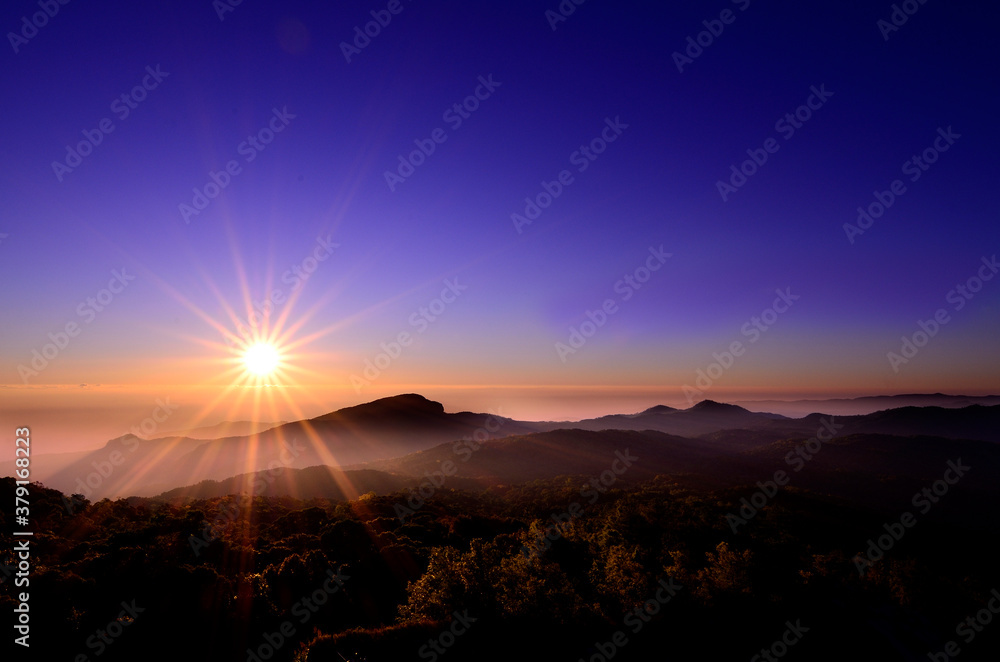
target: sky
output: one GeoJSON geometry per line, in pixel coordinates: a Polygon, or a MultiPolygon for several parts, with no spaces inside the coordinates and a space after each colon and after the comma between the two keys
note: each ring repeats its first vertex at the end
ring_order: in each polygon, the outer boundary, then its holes
{"type": "Polygon", "coordinates": [[[574,418],[710,399],[832,397],[938,391],[976,395],[1000,392],[1000,294],[995,185],[998,146],[995,25],[998,10],[983,3],[768,3],[752,0],[679,3],[590,2],[294,2],[15,2],[0,8],[3,47],[0,150],[0,306],[0,423],[46,430],[52,451],[81,447],[126,432],[157,411],[170,411],[159,431],[234,419],[291,420],[401,392],[419,392],[457,409],[496,410],[520,418],[574,418]],[[242,352],[261,339],[282,355],[279,370],[262,380],[244,373],[242,352]]]}

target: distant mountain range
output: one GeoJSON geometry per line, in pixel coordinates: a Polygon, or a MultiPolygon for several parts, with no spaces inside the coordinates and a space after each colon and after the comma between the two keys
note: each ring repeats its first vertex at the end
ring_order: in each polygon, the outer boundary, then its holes
{"type": "MultiPolygon", "coordinates": [[[[65,492],[83,494],[91,499],[113,496],[150,496],[176,487],[206,480],[222,480],[236,475],[280,467],[301,468],[318,465],[345,466],[400,456],[448,441],[474,436],[485,439],[538,431],[535,427],[498,416],[468,412],[446,413],[442,405],[415,394],[406,394],[346,408],[308,420],[287,423],[258,433],[207,440],[176,436],[145,440],[130,434],[109,441],[104,447],[66,461],[58,453],[33,462],[33,479],[65,492]]],[[[0,474],[13,475],[13,462],[0,464],[0,474]]]]}
{"type": "Polygon", "coordinates": [[[725,429],[743,428],[750,429],[765,427],[775,420],[784,419],[780,415],[750,412],[742,407],[705,400],[687,409],[677,409],[662,405],[655,406],[637,414],[611,415],[574,422],[546,422],[533,424],[540,429],[577,429],[598,431],[609,429],[632,430],[654,430],[678,436],[693,437],[725,429]]]}
{"type": "Polygon", "coordinates": [[[759,400],[737,401],[733,403],[750,409],[770,411],[794,417],[799,417],[818,412],[837,415],[862,415],[885,409],[908,407],[927,407],[962,408],[976,404],[987,406],[1000,405],[1000,395],[980,396],[950,395],[936,393],[934,394],[908,394],[885,396],[869,396],[853,398],[785,401],[777,400],[759,400]]]}
{"type": "Polygon", "coordinates": [[[557,430],[484,442],[473,450],[469,445],[449,443],[392,460],[343,471],[329,467],[284,470],[276,473],[258,472],[218,482],[208,481],[162,493],[156,498],[172,500],[205,499],[239,493],[306,498],[354,499],[367,492],[379,494],[413,490],[459,490],[508,489],[514,485],[562,477],[577,481],[581,496],[595,498],[604,487],[625,487],[660,476],[693,489],[734,490],[747,498],[783,471],[786,491],[808,490],[836,503],[868,508],[889,515],[914,509],[913,495],[942,482],[948,468],[960,467],[964,475],[933,503],[934,517],[976,528],[995,527],[994,503],[1000,502],[1000,484],[995,480],[1000,463],[1000,443],[954,440],[939,437],[854,434],[836,437],[809,452],[802,438],[770,442],[749,434],[749,441],[738,434],[719,440],[682,438],[651,431],[607,430],[599,432],[578,430],[557,430]]]}
{"type": "MultiPolygon", "coordinates": [[[[531,422],[472,412],[446,413],[442,404],[412,393],[382,399],[254,433],[207,440],[181,436],[144,440],[129,434],[109,442],[104,448],[82,454],[39,456],[33,464],[33,480],[68,493],[81,493],[93,500],[109,496],[208,496],[263,489],[270,493],[349,498],[368,491],[385,492],[412,485],[450,459],[459,467],[448,485],[470,487],[507,484],[562,475],[593,476],[609,468],[616,451],[628,450],[642,459],[627,473],[630,479],[664,475],[696,477],[697,481],[721,485],[759,479],[785,464],[780,451],[828,426],[829,416],[815,413],[799,418],[750,411],[735,405],[704,401],[684,410],[659,405],[638,413],[607,416],[572,422],[531,422]]],[[[920,443],[940,453],[953,453],[967,442],[986,460],[1000,450],[1000,405],[975,405],[962,408],[904,407],[864,415],[836,417],[839,439],[856,439],[844,460],[840,450],[829,452],[817,468],[835,460],[864,473],[886,458],[897,467],[911,467],[901,475],[916,477],[936,466],[938,455],[913,456],[920,443]],[[878,448],[896,448],[893,455],[878,448]]],[[[13,475],[11,462],[0,465],[0,474],[13,475]]],[[[824,474],[819,470],[810,472],[817,483],[824,474]]],[[[842,448],[839,440],[829,447],[842,448]]]]}
{"type": "MultiPolygon", "coordinates": [[[[399,476],[427,477],[451,459],[457,466],[453,479],[476,481],[480,488],[565,476],[579,476],[585,482],[611,469],[622,452],[635,459],[619,478],[630,483],[660,475],[697,487],[719,489],[771,480],[777,470],[786,472],[791,487],[861,502],[879,502],[890,509],[907,507],[898,495],[908,496],[942,478],[949,461],[960,461],[970,469],[961,479],[961,491],[1000,496],[997,473],[1000,468],[1000,444],[975,440],[957,440],[928,436],[902,436],[871,433],[849,433],[847,425],[827,441],[808,448],[801,437],[771,441],[753,434],[715,435],[699,439],[686,439],[657,432],[564,430],[516,436],[485,443],[473,454],[457,455],[451,444],[367,466],[399,476]]],[[[449,476],[445,484],[458,489],[449,476]]]]}

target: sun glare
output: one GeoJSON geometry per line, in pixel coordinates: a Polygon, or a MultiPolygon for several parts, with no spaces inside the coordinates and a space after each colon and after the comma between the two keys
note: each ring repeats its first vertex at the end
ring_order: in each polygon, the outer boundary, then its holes
{"type": "Polygon", "coordinates": [[[250,373],[259,377],[264,377],[269,375],[275,371],[279,364],[280,358],[278,353],[274,346],[266,343],[255,343],[247,348],[243,357],[244,363],[246,368],[250,373]]]}

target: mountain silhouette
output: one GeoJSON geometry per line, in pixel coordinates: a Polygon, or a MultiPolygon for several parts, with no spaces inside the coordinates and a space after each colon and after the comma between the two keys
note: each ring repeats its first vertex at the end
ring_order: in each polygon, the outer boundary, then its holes
{"type": "Polygon", "coordinates": [[[1000,396],[972,396],[936,393],[932,394],[909,394],[866,396],[853,398],[839,398],[820,400],[805,400],[783,401],[774,400],[740,401],[736,403],[752,409],[779,412],[789,416],[799,417],[815,412],[847,416],[868,414],[881,410],[908,407],[927,407],[962,408],[977,404],[985,406],[992,406],[1000,404],[1000,396]]]}
{"type": "Polygon", "coordinates": [[[92,499],[107,496],[148,496],[179,486],[207,480],[222,480],[236,475],[280,467],[300,468],[318,465],[346,466],[399,456],[465,437],[489,438],[537,431],[534,426],[496,415],[467,412],[446,413],[442,404],[415,394],[404,394],[342,409],[310,419],[288,423],[254,434],[205,440],[176,436],[145,440],[129,435],[112,440],[101,449],[91,452],[68,463],[52,462],[59,470],[46,474],[43,463],[36,463],[34,476],[45,484],[72,493],[81,493],[92,499]]]}
{"type": "MultiPolygon", "coordinates": [[[[521,422],[495,414],[467,412],[448,413],[442,404],[416,394],[403,394],[349,407],[306,420],[291,422],[258,433],[207,440],[176,436],[145,440],[128,433],[91,452],[46,456],[33,464],[33,479],[68,493],[80,493],[93,500],[110,496],[148,496],[209,480],[220,481],[257,472],[323,466],[342,471],[364,468],[412,475],[418,464],[431,472],[446,457],[454,458],[453,444],[464,439],[480,442],[510,437],[506,444],[487,446],[464,466],[463,479],[501,482],[560,474],[591,473],[607,458],[606,445],[613,438],[617,450],[631,438],[646,451],[639,474],[698,472],[709,477],[708,464],[715,463],[720,478],[727,478],[724,469],[738,453],[750,453],[783,440],[808,438],[824,428],[832,417],[817,412],[796,420],[707,399],[685,410],[659,405],[634,414],[618,414],[572,422],[521,422]],[[624,436],[611,432],[645,432],[646,436],[624,436]]],[[[868,435],[917,436],[1000,443],[1000,406],[974,405],[960,409],[906,407],[857,416],[835,417],[841,436],[868,435]]],[[[12,471],[11,462],[0,465],[0,471],[12,471]]]]}
{"type": "Polygon", "coordinates": [[[754,429],[768,426],[771,422],[784,417],[773,414],[752,412],[741,407],[705,400],[687,409],[677,409],[661,405],[655,406],[636,414],[618,414],[572,422],[541,423],[549,430],[568,428],[596,431],[610,429],[637,430],[653,430],[677,436],[694,437],[727,429],[754,429]]]}

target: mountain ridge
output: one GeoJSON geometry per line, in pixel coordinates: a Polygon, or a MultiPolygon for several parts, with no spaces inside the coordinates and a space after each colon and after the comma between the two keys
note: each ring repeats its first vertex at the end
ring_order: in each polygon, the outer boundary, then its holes
{"type": "MultiPolygon", "coordinates": [[[[206,440],[170,436],[147,440],[129,434],[113,439],[101,449],[65,460],[56,457],[33,464],[33,478],[55,488],[93,498],[136,495],[147,496],[205,480],[227,480],[231,477],[279,467],[297,469],[320,465],[343,470],[385,462],[467,438],[482,441],[574,429],[578,441],[587,437],[579,432],[623,431],[654,432],[673,438],[679,452],[699,443],[707,450],[719,445],[744,450],[785,438],[806,439],[816,434],[831,416],[814,412],[798,420],[750,410],[734,405],[705,400],[685,410],[658,405],[634,414],[617,414],[569,422],[542,422],[520,421],[495,414],[469,412],[447,413],[443,404],[410,392],[340,409],[312,419],[291,422],[255,434],[206,440]]],[[[972,405],[963,409],[905,407],[859,416],[835,417],[844,434],[930,435],[954,439],[977,439],[1000,444],[1000,406],[972,405]]]]}

